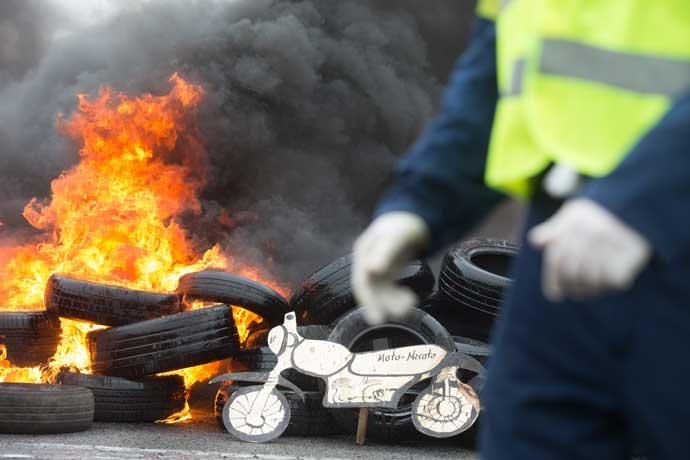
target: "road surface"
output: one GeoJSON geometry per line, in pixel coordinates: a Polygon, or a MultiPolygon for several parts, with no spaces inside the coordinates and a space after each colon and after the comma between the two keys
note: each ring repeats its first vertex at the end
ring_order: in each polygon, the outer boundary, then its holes
{"type": "Polygon", "coordinates": [[[219,429],[212,415],[195,412],[193,420],[187,423],[175,425],[145,424],[116,424],[96,423],[91,430],[81,433],[41,436],[11,435],[0,435],[0,460],[11,459],[99,460],[142,459],[188,460],[205,459],[307,460],[314,459],[347,460],[363,459],[368,460],[450,459],[459,460],[477,460],[475,454],[460,447],[456,441],[425,440],[421,442],[396,445],[371,444],[364,447],[355,446],[353,438],[346,436],[323,438],[281,438],[269,444],[249,444],[236,441],[219,429]]]}

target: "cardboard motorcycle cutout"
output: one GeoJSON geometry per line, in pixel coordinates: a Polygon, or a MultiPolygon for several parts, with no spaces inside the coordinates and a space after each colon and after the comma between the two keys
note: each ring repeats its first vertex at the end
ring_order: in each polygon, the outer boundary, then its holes
{"type": "Polygon", "coordinates": [[[473,388],[457,379],[457,370],[462,368],[483,374],[484,367],[477,360],[463,353],[449,351],[436,345],[420,345],[362,353],[352,353],[343,345],[325,340],[311,340],[303,338],[298,332],[294,313],[287,313],[283,324],[273,328],[268,335],[268,346],[277,357],[277,365],[270,373],[250,372],[231,373],[216,377],[210,383],[231,381],[235,384],[256,383],[260,385],[243,386],[231,395],[223,409],[222,416],[225,427],[236,438],[249,442],[267,442],[282,435],[290,421],[290,406],[278,387],[287,388],[303,399],[304,391],[280,375],[285,369],[294,369],[303,374],[323,379],[327,385],[322,404],[328,408],[366,408],[371,407],[396,408],[402,396],[414,385],[430,378],[431,384],[418,395],[412,406],[412,420],[417,430],[427,435],[440,438],[454,436],[470,428],[476,420],[480,411],[479,399],[473,388]]]}

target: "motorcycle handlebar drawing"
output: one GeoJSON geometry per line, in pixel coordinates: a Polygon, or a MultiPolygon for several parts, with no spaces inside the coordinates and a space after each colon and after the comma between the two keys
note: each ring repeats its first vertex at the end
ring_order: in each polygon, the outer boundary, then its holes
{"type": "Polygon", "coordinates": [[[210,383],[231,381],[237,384],[254,383],[258,385],[243,386],[231,395],[223,409],[222,415],[226,429],[238,439],[249,442],[266,442],[281,436],[290,422],[290,406],[278,387],[286,388],[304,399],[304,391],[281,375],[286,369],[294,369],[301,373],[322,379],[327,383],[322,405],[329,408],[357,408],[374,407],[395,408],[406,391],[419,382],[431,379],[430,385],[419,394],[412,406],[412,420],[417,430],[427,435],[442,438],[456,435],[468,429],[475,423],[481,408],[476,392],[457,377],[458,369],[467,369],[481,375],[484,371],[482,364],[466,354],[447,350],[436,345],[420,345],[363,353],[352,353],[343,345],[329,341],[304,339],[298,332],[295,315],[293,311],[285,315],[283,324],[273,328],[268,335],[268,346],[277,357],[277,365],[270,373],[250,372],[231,373],[215,377],[210,383]]]}

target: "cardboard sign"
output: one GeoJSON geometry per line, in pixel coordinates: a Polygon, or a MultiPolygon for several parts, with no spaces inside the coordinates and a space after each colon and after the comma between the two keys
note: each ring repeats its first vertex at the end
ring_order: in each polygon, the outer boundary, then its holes
{"type": "Polygon", "coordinates": [[[272,373],[235,373],[216,377],[211,383],[225,381],[263,383],[255,386],[243,388],[232,395],[223,410],[224,423],[229,432],[240,439],[251,442],[265,442],[281,435],[289,423],[290,409],[284,397],[277,387],[285,387],[301,395],[302,390],[280,376],[285,369],[294,369],[304,374],[323,379],[327,383],[323,403],[325,407],[338,408],[397,407],[403,395],[413,386],[429,379],[430,385],[421,392],[413,404],[412,418],[416,428],[426,435],[437,437],[450,437],[466,430],[476,421],[480,410],[479,400],[473,389],[457,378],[458,368],[464,368],[480,372],[484,369],[475,359],[461,353],[450,352],[436,345],[421,345],[356,354],[339,344],[323,340],[306,340],[298,334],[294,313],[288,313],[283,324],[272,329],[268,338],[269,347],[277,356],[278,362],[272,373]]]}

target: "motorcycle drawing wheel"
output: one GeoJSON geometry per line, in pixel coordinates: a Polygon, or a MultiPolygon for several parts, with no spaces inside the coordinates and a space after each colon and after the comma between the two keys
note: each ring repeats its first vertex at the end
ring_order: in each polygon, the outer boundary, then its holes
{"type": "Polygon", "coordinates": [[[288,426],[291,415],[290,407],[285,396],[274,388],[267,399],[266,404],[262,412],[260,424],[252,424],[248,422],[247,418],[263,387],[258,385],[242,388],[235,392],[226,403],[223,409],[223,423],[228,432],[238,439],[247,442],[257,443],[268,442],[281,436],[288,426]]]}
{"type": "Polygon", "coordinates": [[[477,398],[458,381],[446,380],[429,386],[419,394],[412,407],[412,418],[415,428],[425,435],[437,438],[445,438],[455,436],[469,429],[477,420],[479,413],[476,405],[470,400],[477,398]]]}

